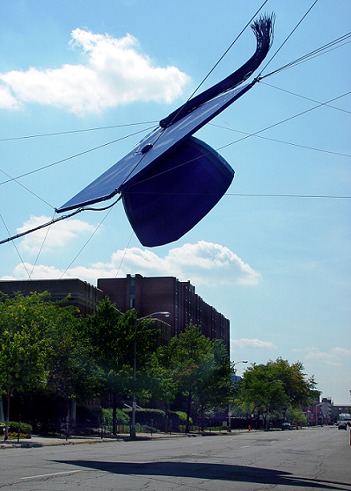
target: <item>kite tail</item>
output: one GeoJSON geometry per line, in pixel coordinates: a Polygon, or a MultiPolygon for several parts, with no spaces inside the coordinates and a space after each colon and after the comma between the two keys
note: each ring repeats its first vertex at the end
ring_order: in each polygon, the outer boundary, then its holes
{"type": "Polygon", "coordinates": [[[222,93],[235,88],[249,78],[252,74],[259,66],[265,58],[272,44],[275,15],[273,14],[269,16],[265,15],[254,21],[251,27],[256,37],[257,44],[255,52],[249,60],[237,70],[220,82],[206,90],[197,96],[191,99],[184,104],[165,118],[160,121],[159,125],[163,128],[167,127],[178,121],[197,107],[222,93]]]}

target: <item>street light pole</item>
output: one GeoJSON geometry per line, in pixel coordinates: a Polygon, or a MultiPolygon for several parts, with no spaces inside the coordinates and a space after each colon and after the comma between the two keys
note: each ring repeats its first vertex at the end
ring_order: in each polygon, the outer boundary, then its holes
{"type": "MultiPolygon", "coordinates": [[[[137,332],[138,324],[141,320],[148,319],[152,319],[156,315],[161,315],[165,317],[169,317],[171,313],[167,312],[155,312],[140,318],[135,318],[134,331],[133,354],[133,381],[132,404],[132,416],[130,428],[130,438],[136,438],[136,389],[137,367],[137,362],[136,358],[137,352],[137,332]]],[[[160,322],[165,322],[160,319],[154,319],[160,322]]]]}

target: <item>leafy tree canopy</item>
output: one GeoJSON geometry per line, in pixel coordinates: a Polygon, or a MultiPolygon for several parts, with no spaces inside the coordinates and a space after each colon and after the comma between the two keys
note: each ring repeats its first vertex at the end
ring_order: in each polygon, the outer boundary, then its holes
{"type": "Polygon", "coordinates": [[[245,371],[240,387],[238,402],[242,409],[250,413],[258,412],[267,413],[274,411],[280,411],[284,416],[288,408],[296,408],[308,404],[312,395],[315,384],[313,377],[307,379],[305,373],[303,373],[303,366],[301,362],[297,362],[290,365],[287,360],[279,358],[275,361],[269,361],[266,365],[260,364],[258,365],[254,364],[245,371]]]}

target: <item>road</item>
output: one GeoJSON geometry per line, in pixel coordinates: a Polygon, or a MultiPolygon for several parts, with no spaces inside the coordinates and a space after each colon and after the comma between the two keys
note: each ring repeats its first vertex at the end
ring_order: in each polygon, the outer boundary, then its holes
{"type": "Polygon", "coordinates": [[[255,431],[213,436],[180,437],[145,441],[113,442],[60,446],[48,446],[40,448],[13,448],[0,451],[1,474],[0,490],[45,491],[94,491],[98,490],[139,491],[196,491],[253,491],[273,489],[288,491],[317,490],[338,490],[351,491],[351,447],[349,443],[349,432],[328,427],[314,429],[262,432],[255,431]]]}

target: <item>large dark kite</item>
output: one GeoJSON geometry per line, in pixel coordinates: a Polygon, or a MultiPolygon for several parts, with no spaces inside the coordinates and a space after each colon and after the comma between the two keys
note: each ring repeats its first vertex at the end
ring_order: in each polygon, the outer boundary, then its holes
{"type": "Polygon", "coordinates": [[[256,36],[257,46],[254,54],[245,64],[225,79],[187,102],[160,122],[159,127],[138,144],[138,146],[56,211],[60,213],[109,199],[120,193],[128,219],[140,242],[146,246],[158,246],[177,240],[191,229],[214,207],[228,189],[234,176],[234,172],[230,165],[212,148],[192,135],[251,88],[258,80],[244,84],[263,61],[267,54],[271,45],[273,34],[273,17],[263,16],[251,25],[256,36]]]}

